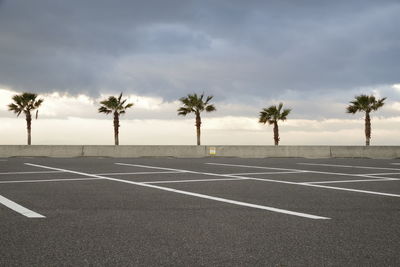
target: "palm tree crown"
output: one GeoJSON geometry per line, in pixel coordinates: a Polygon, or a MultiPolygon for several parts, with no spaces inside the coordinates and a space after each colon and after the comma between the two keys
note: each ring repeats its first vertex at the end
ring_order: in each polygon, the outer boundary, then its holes
{"type": "Polygon", "coordinates": [[[190,113],[194,113],[196,117],[196,124],[197,141],[197,145],[200,145],[200,138],[201,118],[200,114],[204,111],[209,112],[216,111],[216,109],[214,105],[209,103],[213,96],[207,96],[204,101],[204,93],[199,96],[195,93],[193,94],[189,94],[185,97],[180,98],[181,103],[182,101],[183,106],[178,109],[178,115],[179,115],[185,116],[190,113]]]}
{"type": "Polygon", "coordinates": [[[270,125],[274,124],[274,123],[280,121],[278,120],[284,121],[288,118],[287,117],[291,111],[291,109],[284,109],[282,112],[283,104],[284,103],[281,103],[277,106],[273,105],[267,108],[264,108],[260,113],[259,122],[264,124],[268,123],[270,125]]]}
{"type": "Polygon", "coordinates": [[[20,95],[14,95],[12,98],[14,102],[8,105],[9,111],[13,111],[18,116],[22,113],[24,113],[26,118],[27,126],[27,141],[28,145],[31,145],[31,124],[32,120],[31,111],[36,110],[36,120],[38,117],[38,108],[40,107],[44,100],[42,99],[37,99],[38,94],[25,92],[20,95]]]}
{"type": "Polygon", "coordinates": [[[357,96],[356,95],[355,100],[351,101],[349,107],[348,105],[346,109],[347,113],[355,114],[357,112],[365,112],[365,128],[366,146],[370,146],[371,132],[371,122],[370,113],[377,110],[384,105],[385,98],[380,99],[376,99],[373,95],[370,95],[370,96],[362,94],[362,95],[357,96]]]}
{"type": "Polygon", "coordinates": [[[279,132],[278,123],[279,120],[284,121],[288,118],[287,117],[291,111],[291,109],[283,109],[282,111],[283,105],[283,103],[281,103],[277,106],[273,105],[267,108],[262,109],[262,110],[259,115],[259,122],[264,124],[268,123],[270,125],[274,125],[273,131],[274,133],[274,141],[276,146],[278,145],[280,140],[279,136],[279,132]]]}
{"type": "Polygon", "coordinates": [[[28,93],[26,92],[20,95],[14,95],[12,98],[14,102],[8,105],[9,110],[12,111],[19,116],[22,112],[26,114],[30,114],[30,112],[36,109],[37,111],[36,114],[36,119],[38,115],[38,111],[37,109],[40,107],[44,100],[40,99],[36,100],[36,99],[38,95],[34,93],[28,93]]]}
{"type": "Polygon", "coordinates": [[[347,108],[347,113],[355,114],[357,112],[365,112],[369,113],[377,110],[384,105],[384,101],[386,100],[386,97],[385,97],[381,99],[376,99],[375,96],[371,95],[372,96],[365,95],[361,94],[363,95],[356,96],[354,101],[351,101],[349,106],[347,108]]]}
{"type": "Polygon", "coordinates": [[[102,113],[109,114],[113,112],[119,114],[125,114],[127,109],[132,107],[134,103],[129,103],[125,105],[127,99],[122,100],[122,92],[117,99],[115,96],[111,96],[107,99],[100,102],[102,106],[98,109],[99,113],[102,113]]]}
{"type": "Polygon", "coordinates": [[[182,102],[183,106],[178,109],[178,115],[186,116],[187,114],[192,113],[199,114],[203,111],[206,110],[206,112],[211,112],[216,110],[215,106],[213,104],[209,104],[209,101],[214,97],[212,96],[207,96],[206,100],[204,101],[203,99],[205,94],[201,94],[200,97],[195,93],[193,94],[189,94],[187,95],[189,96],[180,98],[181,103],[182,102]]]}
{"type": "Polygon", "coordinates": [[[114,133],[115,145],[119,145],[119,128],[120,126],[119,121],[119,117],[121,114],[125,114],[127,109],[132,107],[134,103],[130,103],[126,104],[127,99],[122,100],[122,93],[121,93],[118,98],[111,96],[107,99],[100,102],[101,105],[98,110],[99,113],[103,113],[108,114],[113,113],[114,118],[113,122],[114,128],[114,133]]]}

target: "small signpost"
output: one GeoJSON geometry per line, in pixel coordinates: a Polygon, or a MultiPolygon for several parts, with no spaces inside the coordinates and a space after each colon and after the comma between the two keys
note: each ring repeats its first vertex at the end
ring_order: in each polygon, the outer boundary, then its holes
{"type": "Polygon", "coordinates": [[[213,155],[212,156],[216,155],[216,147],[210,147],[209,150],[209,155],[213,155]]]}

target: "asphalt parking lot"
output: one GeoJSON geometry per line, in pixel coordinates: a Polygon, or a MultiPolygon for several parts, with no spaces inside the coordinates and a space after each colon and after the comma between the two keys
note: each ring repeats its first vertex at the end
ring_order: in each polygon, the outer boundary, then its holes
{"type": "Polygon", "coordinates": [[[0,160],[0,266],[253,266],[400,266],[400,160],[344,159],[306,159],[300,158],[272,159],[207,158],[197,159],[154,158],[121,159],[108,158],[5,158],[0,160]]]}

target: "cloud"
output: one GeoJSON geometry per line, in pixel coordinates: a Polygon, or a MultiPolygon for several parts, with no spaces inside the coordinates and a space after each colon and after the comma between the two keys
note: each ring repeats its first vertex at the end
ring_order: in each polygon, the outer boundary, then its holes
{"type": "Polygon", "coordinates": [[[18,91],[27,90],[43,93],[54,92],[89,95],[95,98],[106,92],[116,93],[122,91],[128,94],[156,97],[171,101],[190,92],[204,90],[221,99],[237,99],[249,103],[255,98],[276,98],[293,91],[313,95],[324,92],[345,93],[355,88],[399,83],[398,74],[400,70],[397,60],[400,56],[398,46],[400,39],[398,32],[400,4],[396,1],[301,1],[237,1],[185,1],[181,0],[163,1],[107,1],[103,0],[81,1],[55,1],[45,0],[33,1],[11,0],[0,2],[0,33],[2,40],[0,44],[0,82],[5,86],[18,91]]]}

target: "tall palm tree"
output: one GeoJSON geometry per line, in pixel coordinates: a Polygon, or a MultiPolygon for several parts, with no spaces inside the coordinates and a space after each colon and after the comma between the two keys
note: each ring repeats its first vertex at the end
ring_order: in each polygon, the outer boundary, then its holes
{"type": "Polygon", "coordinates": [[[24,113],[26,118],[27,126],[27,144],[31,146],[31,127],[32,117],[31,112],[35,110],[36,110],[36,120],[38,117],[38,109],[43,102],[45,100],[41,99],[36,99],[38,95],[34,93],[31,93],[25,92],[19,95],[14,95],[12,98],[14,102],[8,105],[9,111],[13,111],[18,116],[22,113],[24,113]]]}
{"type": "Polygon", "coordinates": [[[130,103],[126,104],[127,99],[122,100],[122,93],[121,93],[118,98],[111,96],[104,100],[100,102],[101,105],[98,110],[99,113],[103,113],[108,114],[113,113],[114,119],[113,121],[114,129],[115,145],[119,145],[119,128],[120,126],[119,122],[119,118],[121,114],[125,114],[127,109],[132,107],[134,103],[130,103]]]}
{"type": "Polygon", "coordinates": [[[385,97],[381,99],[377,99],[372,95],[370,96],[362,94],[362,95],[357,96],[356,95],[355,100],[351,101],[349,106],[347,108],[347,113],[355,114],[357,112],[365,112],[365,128],[366,146],[370,146],[371,132],[371,122],[370,113],[377,110],[384,105],[384,101],[386,100],[386,97],[385,97]]]}
{"type": "Polygon", "coordinates": [[[190,113],[194,113],[196,118],[195,127],[196,125],[197,141],[197,145],[200,145],[201,125],[201,112],[205,111],[208,112],[216,111],[216,109],[214,105],[213,104],[209,104],[209,101],[214,97],[212,96],[207,96],[204,102],[204,93],[199,96],[195,93],[193,94],[189,94],[185,97],[180,98],[181,103],[182,101],[183,106],[178,109],[178,115],[186,116],[186,115],[190,113]]]}
{"type": "Polygon", "coordinates": [[[267,108],[264,108],[260,113],[259,118],[259,122],[264,124],[268,123],[270,125],[274,125],[273,132],[274,132],[274,136],[275,146],[279,145],[280,138],[279,137],[279,133],[278,122],[279,120],[284,121],[288,118],[287,117],[291,111],[291,109],[284,109],[282,112],[283,103],[279,103],[278,107],[273,105],[267,108]]]}

